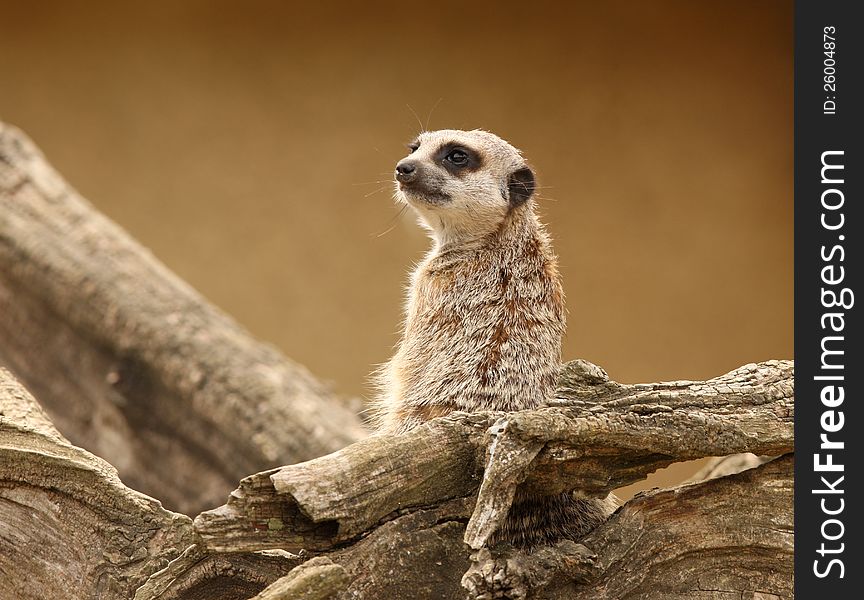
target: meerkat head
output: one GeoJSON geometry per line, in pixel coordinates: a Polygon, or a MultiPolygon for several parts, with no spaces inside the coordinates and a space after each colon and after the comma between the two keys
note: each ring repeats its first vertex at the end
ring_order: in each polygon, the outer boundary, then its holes
{"type": "Polygon", "coordinates": [[[535,189],[535,177],[518,150],[497,136],[485,131],[440,130],[424,132],[408,145],[411,153],[396,164],[396,197],[414,208],[423,224],[428,228],[439,243],[472,238],[496,231],[508,216],[528,203],[535,189]]]}

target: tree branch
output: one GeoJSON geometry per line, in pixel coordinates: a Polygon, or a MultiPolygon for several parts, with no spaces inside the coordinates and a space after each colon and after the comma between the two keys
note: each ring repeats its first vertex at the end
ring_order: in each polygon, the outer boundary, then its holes
{"type": "Polygon", "coordinates": [[[747,598],[793,598],[793,456],[787,455],[759,467],[719,479],[641,494],[626,504],[606,523],[581,541],[599,554],[596,562],[600,576],[586,584],[574,586],[572,595],[565,596],[574,600],[616,600],[635,597],[643,600],[747,598]]]}
{"type": "Polygon", "coordinates": [[[163,509],[158,501],[124,486],[114,468],[105,461],[71,444],[54,429],[34,399],[6,370],[0,368],[0,574],[0,599],[41,600],[45,598],[90,597],[124,600],[134,597],[138,600],[208,600],[213,597],[246,599],[303,562],[287,553],[213,555],[202,551],[189,517],[163,509]],[[211,595],[221,586],[226,595],[211,595]]]}
{"type": "Polygon", "coordinates": [[[651,384],[623,385],[601,377],[586,378],[584,373],[600,369],[586,361],[576,361],[565,368],[557,407],[506,414],[491,429],[490,457],[476,507],[466,534],[466,542],[475,549],[481,547],[505,517],[517,485],[523,484],[550,494],[576,489],[585,496],[604,496],[616,488],[628,485],[673,462],[746,452],[776,456],[793,450],[794,428],[792,361],[775,361],[746,365],[720,377],[703,382],[682,381],[651,384]],[[531,462],[525,456],[535,456],[531,462]]]}
{"type": "Polygon", "coordinates": [[[33,398],[4,370],[0,368],[0,573],[0,598],[67,598],[70,587],[79,590],[82,597],[93,595],[101,589],[107,594],[129,597],[147,578],[195,540],[190,518],[163,509],[159,502],[127,488],[121,483],[114,469],[102,460],[68,443],[50,424],[33,398]]]}
{"type": "Polygon", "coordinates": [[[337,399],[303,367],[284,358],[272,348],[258,342],[222,312],[214,308],[111,221],[93,209],[51,167],[25,134],[0,122],[0,339],[0,364],[5,364],[37,395],[54,422],[74,442],[110,460],[131,484],[160,498],[171,506],[192,513],[220,502],[241,476],[268,467],[305,460],[333,451],[366,435],[355,413],[337,399]]]}
{"type": "Polygon", "coordinates": [[[212,550],[273,548],[325,550],[354,538],[388,516],[408,507],[433,505],[452,498],[469,497],[481,489],[465,541],[478,548],[506,515],[515,487],[523,482],[540,494],[576,489],[587,496],[600,496],[641,479],[672,462],[742,452],[777,455],[793,450],[792,361],[777,361],[745,366],[707,382],[678,382],[630,386],[604,380],[588,382],[580,375],[587,363],[580,361],[566,365],[558,406],[514,413],[456,413],[399,436],[369,438],[335,453],[303,463],[246,478],[225,506],[200,514],[195,525],[205,544],[212,550]]]}

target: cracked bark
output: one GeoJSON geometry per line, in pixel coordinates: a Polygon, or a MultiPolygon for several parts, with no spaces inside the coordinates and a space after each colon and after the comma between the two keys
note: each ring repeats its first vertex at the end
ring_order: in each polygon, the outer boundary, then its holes
{"type": "Polygon", "coordinates": [[[77,596],[145,600],[320,598],[792,598],[792,481],[793,365],[789,360],[751,364],[709,381],[623,385],[610,380],[602,369],[580,359],[564,366],[558,395],[545,408],[517,413],[454,413],[403,435],[365,437],[357,418],[304,370],[258,342],[211,306],[69,188],[21,133],[0,123],[0,360],[40,399],[41,408],[10,373],[0,370],[0,573],[0,597],[33,598],[77,596]],[[767,459],[723,459],[703,476],[716,478],[639,495],[579,543],[567,542],[526,555],[505,547],[487,548],[485,542],[504,517],[519,485],[550,493],[573,490],[584,496],[601,496],[676,461],[741,453],[781,457],[737,474],[721,476],[767,459]],[[191,519],[124,485],[122,480],[190,516],[221,501],[246,473],[226,504],[191,519]]]}
{"type": "MultiPolygon", "coordinates": [[[[573,489],[586,496],[601,496],[672,462],[739,453],[786,456],[743,474],[641,495],[622,507],[610,521],[580,542],[597,555],[591,568],[604,575],[579,583],[558,577],[544,565],[513,552],[475,559],[468,572],[479,572],[489,560],[515,565],[499,576],[510,583],[491,597],[629,598],[712,597],[704,588],[792,596],[792,514],[793,366],[790,360],[746,365],[709,381],[624,385],[609,381],[598,367],[581,360],[566,364],[555,406],[516,413],[456,413],[399,436],[369,438],[328,456],[248,477],[224,506],[198,515],[194,525],[206,548],[218,552],[267,548],[304,549],[331,555],[338,546],[361,547],[364,533],[380,531],[381,523],[399,522],[403,513],[434,505],[439,526],[442,518],[453,524],[468,522],[461,539],[471,547],[482,548],[486,537],[505,516],[518,484],[549,493],[573,489]],[[689,577],[671,576],[677,564],[689,577]]],[[[444,589],[462,598],[454,577],[444,589]]],[[[349,584],[335,597],[349,597],[358,590],[349,584]]],[[[557,556],[563,566],[574,553],[572,548],[557,556]]],[[[467,550],[457,544],[451,549],[468,558],[467,550]]],[[[467,581],[480,594],[484,587],[467,581]]]]}
{"type": "Polygon", "coordinates": [[[264,468],[306,460],[342,447],[366,435],[356,413],[335,397],[304,368],[256,340],[177,277],[134,240],[80,197],[51,167],[30,140],[15,128],[0,122],[0,340],[0,364],[10,369],[37,397],[61,432],[71,441],[109,460],[132,486],[157,497],[171,507],[191,514],[218,504],[242,476],[264,468]]]}

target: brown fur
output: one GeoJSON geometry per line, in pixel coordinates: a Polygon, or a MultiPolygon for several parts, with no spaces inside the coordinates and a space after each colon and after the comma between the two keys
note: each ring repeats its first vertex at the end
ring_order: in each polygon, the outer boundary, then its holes
{"type": "MultiPolygon", "coordinates": [[[[528,168],[517,150],[493,134],[449,130],[423,133],[411,147],[416,149],[400,165],[408,162],[417,167],[412,179],[398,186],[397,197],[414,207],[436,244],[414,271],[407,295],[403,336],[394,356],[379,374],[380,394],[375,407],[380,432],[403,433],[430,419],[456,411],[492,410],[513,411],[539,407],[554,394],[560,366],[561,340],[565,330],[564,294],[550,240],[535,214],[533,199],[511,204],[507,186],[513,173],[528,168]],[[460,168],[446,162],[445,154],[455,147],[466,148],[478,169],[460,168]]],[[[494,538],[529,547],[565,537],[578,538],[603,521],[615,506],[610,500],[577,500],[568,494],[543,498],[521,489],[505,525],[494,538]]]]}

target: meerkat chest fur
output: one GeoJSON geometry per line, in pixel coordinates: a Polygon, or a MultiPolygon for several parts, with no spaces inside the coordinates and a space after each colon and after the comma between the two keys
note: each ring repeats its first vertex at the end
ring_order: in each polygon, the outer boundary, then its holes
{"type": "Polygon", "coordinates": [[[533,176],[517,151],[494,135],[479,131],[465,132],[444,131],[424,133],[416,144],[415,152],[397,166],[398,196],[412,206],[434,239],[434,247],[413,272],[407,294],[403,335],[396,352],[382,372],[382,398],[378,399],[381,430],[392,432],[406,431],[425,421],[454,411],[498,410],[511,411],[537,407],[553,394],[559,370],[561,340],[566,326],[563,293],[550,241],[535,214],[532,200],[533,176]],[[466,165],[461,169],[447,162],[453,153],[466,165]],[[400,178],[399,166],[408,165],[408,176],[400,178]],[[426,153],[416,151],[425,146],[426,153]]]}

